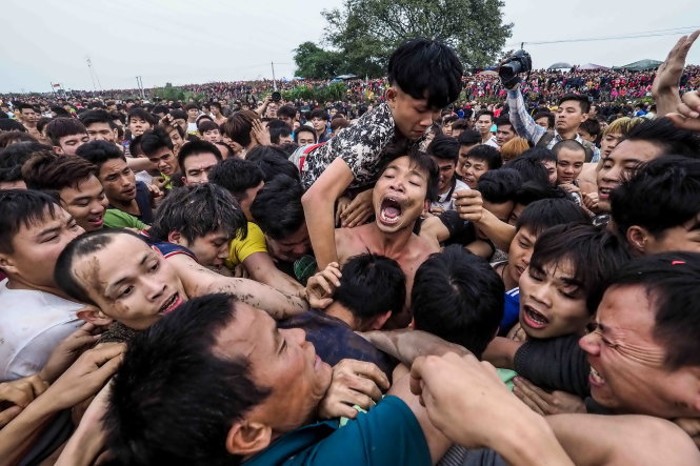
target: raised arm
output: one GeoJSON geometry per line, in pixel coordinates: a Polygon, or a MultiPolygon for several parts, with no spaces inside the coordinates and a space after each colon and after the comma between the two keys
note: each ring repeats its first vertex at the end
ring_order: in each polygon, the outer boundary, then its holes
{"type": "Polygon", "coordinates": [[[525,138],[534,144],[537,144],[541,137],[546,133],[546,129],[538,125],[529,113],[525,104],[523,96],[520,90],[519,83],[507,91],[507,103],[509,107],[509,118],[517,134],[521,137],[525,138]]]}
{"type": "Polygon", "coordinates": [[[459,355],[472,354],[462,346],[456,344],[450,343],[434,335],[423,331],[403,329],[404,330],[382,331],[372,331],[360,333],[364,338],[371,342],[374,346],[397,359],[408,366],[412,364],[417,357],[431,355],[442,355],[448,352],[453,352],[459,355]]]}

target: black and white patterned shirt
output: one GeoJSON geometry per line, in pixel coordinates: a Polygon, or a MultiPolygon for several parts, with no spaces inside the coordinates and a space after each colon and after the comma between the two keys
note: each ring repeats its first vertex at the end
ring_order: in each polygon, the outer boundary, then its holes
{"type": "MultiPolygon", "coordinates": [[[[378,178],[382,151],[391,143],[404,136],[396,131],[395,124],[390,108],[387,103],[382,103],[372,110],[366,113],[352,125],[342,130],[333,138],[307,155],[302,172],[302,184],[306,190],[318,179],[323,171],[338,157],[344,161],[353,173],[354,179],[348,188],[350,189],[370,186],[374,184],[378,178]]],[[[419,139],[416,144],[421,143],[419,139]]]]}

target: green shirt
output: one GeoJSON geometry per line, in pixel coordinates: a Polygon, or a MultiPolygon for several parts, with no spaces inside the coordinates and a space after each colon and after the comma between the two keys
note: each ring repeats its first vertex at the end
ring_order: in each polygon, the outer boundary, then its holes
{"type": "Polygon", "coordinates": [[[147,229],[149,226],[131,214],[115,208],[108,208],[104,215],[104,225],[108,228],[135,228],[141,230],[147,229]]]}
{"type": "Polygon", "coordinates": [[[358,413],[357,418],[340,427],[337,419],[305,426],[287,434],[273,442],[268,448],[244,462],[244,466],[385,466],[391,465],[404,466],[428,466],[432,464],[429,449],[421,428],[415,416],[407,405],[400,399],[394,396],[386,396],[367,413],[358,413]]]}

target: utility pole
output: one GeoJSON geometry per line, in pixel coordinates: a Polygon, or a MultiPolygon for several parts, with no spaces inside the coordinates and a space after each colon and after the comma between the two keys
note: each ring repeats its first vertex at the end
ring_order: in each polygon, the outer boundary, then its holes
{"type": "Polygon", "coordinates": [[[141,97],[144,101],[145,100],[145,96],[142,78],[142,76],[136,76],[137,86],[140,92],[141,97]]]}
{"type": "Polygon", "coordinates": [[[273,87],[274,91],[277,91],[277,85],[276,81],[275,76],[274,62],[271,61],[271,65],[273,82],[273,87]]]}
{"type": "Polygon", "coordinates": [[[91,59],[87,55],[86,60],[89,70],[90,75],[94,90],[97,91],[97,87],[96,85],[94,76],[93,72],[91,59]]]}

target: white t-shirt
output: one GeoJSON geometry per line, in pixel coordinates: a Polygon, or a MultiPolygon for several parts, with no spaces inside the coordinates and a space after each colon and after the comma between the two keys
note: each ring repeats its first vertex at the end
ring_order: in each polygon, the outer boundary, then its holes
{"type": "Polygon", "coordinates": [[[0,382],[16,379],[34,374],[41,370],[56,346],[84,323],[75,313],[85,306],[44,291],[7,288],[7,278],[0,283],[0,382]]]}
{"type": "Polygon", "coordinates": [[[432,208],[441,208],[445,211],[450,210],[455,210],[454,198],[452,197],[453,193],[457,191],[468,190],[470,189],[468,185],[460,180],[456,179],[456,182],[453,188],[442,194],[441,194],[437,200],[432,202],[431,205],[432,208]]]}

